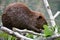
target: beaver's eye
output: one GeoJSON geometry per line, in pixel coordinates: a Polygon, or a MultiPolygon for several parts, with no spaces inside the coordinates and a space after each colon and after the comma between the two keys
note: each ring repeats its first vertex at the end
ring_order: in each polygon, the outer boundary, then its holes
{"type": "Polygon", "coordinates": [[[42,19],[42,16],[39,16],[37,19],[37,20],[42,19]]]}

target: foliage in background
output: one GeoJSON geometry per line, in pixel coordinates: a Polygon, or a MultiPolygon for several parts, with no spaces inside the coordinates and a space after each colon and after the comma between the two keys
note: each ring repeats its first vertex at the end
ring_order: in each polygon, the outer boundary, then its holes
{"type": "Polygon", "coordinates": [[[29,38],[30,38],[34,39],[33,34],[27,33],[25,36],[29,38]]]}
{"type": "Polygon", "coordinates": [[[14,37],[4,32],[1,32],[0,35],[0,37],[4,39],[5,40],[16,40],[16,37],[14,37]]]}

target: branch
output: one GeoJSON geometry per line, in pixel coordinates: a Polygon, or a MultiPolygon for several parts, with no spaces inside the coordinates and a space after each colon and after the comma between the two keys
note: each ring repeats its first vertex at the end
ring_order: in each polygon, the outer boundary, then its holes
{"type": "Polygon", "coordinates": [[[45,7],[49,15],[50,19],[53,19],[53,20],[50,21],[53,27],[54,26],[56,25],[56,24],[54,20],[54,16],[53,17],[52,12],[50,8],[49,4],[47,0],[43,0],[45,7]]]}
{"type": "Polygon", "coordinates": [[[21,30],[17,28],[13,28],[13,32],[14,31],[21,33],[30,33],[34,35],[43,36],[45,34],[37,33],[32,31],[26,30],[21,30]]]}
{"type": "Polygon", "coordinates": [[[0,29],[3,31],[7,32],[9,34],[14,36],[18,38],[21,38],[29,40],[34,40],[29,38],[28,38],[24,36],[23,36],[17,32],[15,32],[3,26],[0,26],[0,29]]]}
{"type": "MultiPolygon", "coordinates": [[[[54,27],[56,25],[54,17],[57,15],[53,16],[53,15],[49,5],[48,0],[43,0],[45,7],[49,15],[50,19],[54,19],[50,21],[52,26],[54,27]]],[[[55,30],[55,34],[59,33],[58,32],[58,28],[56,26],[55,30]]]]}
{"type": "Polygon", "coordinates": [[[54,15],[54,20],[60,13],[60,11],[56,11],[58,12],[54,15]]]}

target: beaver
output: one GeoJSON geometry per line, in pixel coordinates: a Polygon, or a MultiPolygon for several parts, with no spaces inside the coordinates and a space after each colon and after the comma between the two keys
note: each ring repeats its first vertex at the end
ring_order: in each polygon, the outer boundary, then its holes
{"type": "Polygon", "coordinates": [[[32,31],[40,33],[42,31],[39,29],[44,29],[43,26],[45,24],[47,24],[46,20],[43,14],[40,12],[33,11],[28,8],[25,4],[21,3],[11,3],[13,4],[9,4],[4,11],[2,15],[2,22],[3,26],[8,27],[6,28],[12,29],[14,27],[21,29],[25,29],[32,30],[32,31]]]}

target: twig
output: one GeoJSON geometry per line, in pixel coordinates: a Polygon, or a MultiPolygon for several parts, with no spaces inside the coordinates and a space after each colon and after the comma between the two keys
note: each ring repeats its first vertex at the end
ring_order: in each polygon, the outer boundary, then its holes
{"type": "Polygon", "coordinates": [[[13,28],[13,31],[16,31],[20,33],[29,33],[40,36],[43,36],[45,34],[37,33],[32,31],[26,30],[21,30],[17,28],[13,28]]]}
{"type": "Polygon", "coordinates": [[[60,11],[56,11],[58,12],[54,15],[54,20],[60,13],[60,11]]]}
{"type": "Polygon", "coordinates": [[[13,35],[18,38],[21,38],[29,40],[34,40],[29,38],[28,38],[24,36],[23,36],[17,32],[15,32],[3,26],[0,26],[0,29],[3,31],[7,32],[8,34],[13,35]]]}

